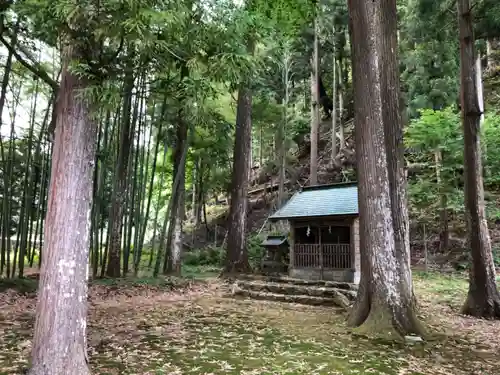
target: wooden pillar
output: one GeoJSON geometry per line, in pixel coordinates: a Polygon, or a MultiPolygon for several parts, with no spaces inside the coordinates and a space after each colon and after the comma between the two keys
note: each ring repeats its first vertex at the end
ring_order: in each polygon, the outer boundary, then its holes
{"type": "Polygon", "coordinates": [[[289,237],[288,242],[289,240],[289,270],[288,268],[289,273],[294,267],[294,255],[295,235],[295,226],[293,222],[289,222],[290,226],[289,237]]]}
{"type": "Polygon", "coordinates": [[[355,268],[355,220],[352,220],[350,226],[350,268],[353,269],[355,268]]]}
{"type": "Polygon", "coordinates": [[[318,226],[318,245],[319,243],[318,250],[319,259],[320,273],[320,278],[322,281],[324,277],[323,258],[323,250],[321,238],[321,226],[318,226]]]}

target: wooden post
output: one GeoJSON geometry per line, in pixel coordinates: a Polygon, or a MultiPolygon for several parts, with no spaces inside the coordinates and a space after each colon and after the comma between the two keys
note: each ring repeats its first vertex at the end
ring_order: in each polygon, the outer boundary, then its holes
{"type": "Polygon", "coordinates": [[[294,255],[295,235],[295,226],[293,222],[290,222],[290,226],[289,245],[289,273],[294,267],[294,255]]]}
{"type": "Polygon", "coordinates": [[[355,233],[355,219],[350,222],[350,268],[355,270],[356,266],[355,261],[356,252],[355,233]]]}
{"type": "Polygon", "coordinates": [[[321,242],[321,226],[318,226],[318,244],[319,242],[318,250],[319,258],[320,274],[320,278],[322,281],[324,277],[323,260],[323,250],[321,242]]]}

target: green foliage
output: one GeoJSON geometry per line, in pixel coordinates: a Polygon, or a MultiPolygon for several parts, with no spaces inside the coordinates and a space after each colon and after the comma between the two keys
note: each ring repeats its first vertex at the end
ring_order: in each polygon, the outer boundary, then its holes
{"type": "Polygon", "coordinates": [[[451,154],[452,158],[458,158],[463,144],[460,118],[458,113],[454,107],[448,107],[442,110],[436,110],[426,109],[418,111],[420,115],[418,119],[412,121],[406,129],[407,138],[405,140],[407,146],[425,151],[429,151],[440,150],[451,154]]]}
{"type": "MultiPolygon", "coordinates": [[[[223,267],[226,251],[224,248],[213,246],[207,246],[207,247],[195,250],[185,253],[183,263],[186,266],[195,267],[204,266],[223,267]]],[[[258,236],[250,236],[247,240],[247,246],[250,265],[255,269],[259,269],[260,262],[264,254],[264,249],[260,245],[262,241],[258,236]]]]}
{"type": "Polygon", "coordinates": [[[463,211],[463,186],[461,174],[463,167],[463,140],[460,119],[458,114],[452,106],[438,111],[428,109],[420,111],[420,117],[411,121],[409,125],[405,130],[405,144],[409,151],[407,158],[411,169],[417,167],[418,171],[410,179],[409,189],[410,207],[410,214],[414,218],[436,224],[439,211],[443,206],[442,196],[446,196],[446,208],[455,213],[463,211]]]}
{"type": "MultiPolygon", "coordinates": [[[[409,184],[410,214],[414,219],[425,222],[432,227],[439,222],[439,213],[443,206],[442,196],[446,196],[446,205],[450,218],[457,217],[463,217],[464,212],[463,179],[463,138],[460,118],[453,106],[437,111],[428,109],[420,111],[420,117],[411,121],[409,125],[405,130],[405,144],[408,150],[407,158],[411,169],[417,167],[418,171],[410,175],[409,184]],[[435,159],[438,152],[441,158],[435,159]],[[440,184],[437,177],[438,171],[440,184]]],[[[488,219],[497,221],[500,217],[496,195],[500,186],[500,157],[496,148],[500,141],[500,117],[495,113],[487,113],[483,124],[481,144],[483,148],[484,183],[492,191],[485,194],[487,209],[488,219]]]]}
{"type": "Polygon", "coordinates": [[[263,239],[256,235],[250,235],[247,240],[247,248],[248,252],[249,262],[253,269],[258,269],[260,266],[260,262],[264,254],[264,249],[261,245],[263,239]]]}
{"type": "Polygon", "coordinates": [[[225,252],[225,250],[219,247],[209,246],[201,249],[196,249],[192,251],[186,253],[184,257],[183,264],[187,266],[214,266],[218,267],[222,266],[225,252]]]}
{"type": "Polygon", "coordinates": [[[500,246],[498,245],[496,246],[494,246],[492,250],[493,259],[494,263],[497,268],[500,268],[500,246]]]}
{"type": "Polygon", "coordinates": [[[457,29],[455,12],[449,12],[451,1],[413,0],[407,0],[405,5],[401,4],[400,8],[401,18],[401,41],[400,45],[402,68],[402,85],[410,117],[418,117],[418,111],[425,108],[442,109],[456,103],[458,96],[458,80],[459,70],[457,29]]]}
{"type": "Polygon", "coordinates": [[[500,143],[500,115],[496,113],[487,113],[483,127],[483,134],[482,145],[486,152],[484,156],[485,172],[485,185],[490,188],[496,191],[500,191],[500,155],[498,151],[498,146],[500,143]]]}

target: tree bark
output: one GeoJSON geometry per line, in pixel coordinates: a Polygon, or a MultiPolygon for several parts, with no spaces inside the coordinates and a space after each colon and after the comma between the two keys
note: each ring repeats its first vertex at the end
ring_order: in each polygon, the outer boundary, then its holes
{"type": "MultiPolygon", "coordinates": [[[[163,249],[169,249],[166,245],[167,230],[167,226],[170,220],[169,219],[173,213],[173,208],[174,200],[172,196],[169,201],[165,215],[165,220],[164,220],[160,235],[159,248],[157,256],[153,273],[154,278],[158,276],[161,264],[163,249]]],[[[172,189],[172,193],[178,191],[180,181],[183,171],[179,171],[174,178],[172,189]]],[[[189,146],[189,142],[185,142],[180,161],[179,165],[184,166],[186,161],[189,146]]],[[[189,131],[193,131],[192,127],[189,131]]],[[[165,262],[164,265],[165,268],[165,262]]]]}
{"type": "MultiPolygon", "coordinates": [[[[181,262],[183,235],[182,230],[185,212],[184,201],[185,189],[186,159],[183,155],[184,151],[188,145],[187,141],[188,125],[185,119],[186,115],[183,107],[185,104],[185,94],[182,94],[178,101],[179,109],[177,113],[177,117],[175,145],[173,155],[173,178],[171,199],[173,204],[170,216],[170,224],[168,230],[166,252],[163,269],[163,274],[172,274],[180,276],[181,272],[181,262]],[[176,189],[173,189],[178,173],[179,177],[176,189]]],[[[189,68],[183,63],[180,68],[181,72],[181,79],[179,83],[179,91],[183,93],[186,89],[183,85],[183,80],[189,76],[189,68]]]]}
{"type": "Polygon", "coordinates": [[[247,213],[248,204],[247,200],[248,184],[248,170],[249,164],[248,159],[250,156],[252,121],[252,94],[250,90],[246,85],[242,84],[239,90],[238,96],[236,126],[231,187],[231,198],[229,215],[226,258],[224,272],[225,274],[242,273],[250,271],[246,241],[247,213]]]}
{"type": "Polygon", "coordinates": [[[178,143],[174,152],[174,171],[173,175],[174,179],[173,186],[177,178],[178,180],[176,191],[172,185],[172,193],[170,198],[172,201],[172,209],[170,217],[170,222],[168,230],[166,248],[166,254],[163,269],[163,274],[170,274],[181,275],[182,238],[182,225],[185,213],[184,206],[185,182],[185,160],[182,156],[187,143],[187,127],[185,125],[179,125],[178,132],[178,143]]]}
{"type": "MultiPolygon", "coordinates": [[[[173,219],[173,234],[171,250],[171,254],[169,268],[169,273],[179,276],[181,275],[181,261],[183,246],[183,224],[185,213],[185,187],[181,180],[178,189],[179,191],[178,196],[177,211],[174,215],[175,221],[173,219]]],[[[185,178],[184,167],[183,169],[183,176],[179,177],[182,179],[185,178]]]]}
{"type": "Polygon", "coordinates": [[[472,263],[470,274],[468,295],[463,308],[463,314],[487,318],[500,318],[500,296],[496,283],[496,274],[493,261],[491,243],[486,219],[480,141],[480,126],[481,112],[478,99],[478,90],[476,78],[476,68],[472,12],[469,0],[458,0],[458,12],[460,48],[462,121],[464,134],[465,203],[469,245],[472,253],[472,263]]]}
{"type": "Polygon", "coordinates": [[[400,93],[397,54],[397,25],[396,0],[384,0],[380,2],[363,2],[348,0],[352,45],[355,109],[357,167],[359,186],[360,241],[362,263],[360,289],[349,322],[361,334],[375,334],[397,340],[410,333],[424,334],[424,330],[416,316],[410,265],[409,238],[409,223],[406,202],[406,182],[404,170],[402,126],[399,108],[399,97],[400,93]]]}
{"type": "Polygon", "coordinates": [[[314,22],[314,34],[313,55],[311,61],[311,121],[310,140],[311,144],[310,149],[310,177],[309,179],[310,185],[317,185],[318,155],[318,144],[319,122],[319,47],[318,24],[317,17],[314,22]]]}
{"type": "Polygon", "coordinates": [[[67,45],[63,54],[64,65],[57,107],[57,117],[52,162],[49,198],[44,239],[44,256],[41,269],[39,293],[37,309],[30,375],[60,375],[75,374],[84,375],[90,373],[87,360],[86,349],[87,285],[89,272],[88,259],[90,243],[90,218],[92,202],[93,176],[96,136],[96,129],[89,115],[90,109],[88,103],[83,99],[78,91],[86,87],[86,82],[68,70],[69,61],[78,57],[72,46],[67,45]]]}

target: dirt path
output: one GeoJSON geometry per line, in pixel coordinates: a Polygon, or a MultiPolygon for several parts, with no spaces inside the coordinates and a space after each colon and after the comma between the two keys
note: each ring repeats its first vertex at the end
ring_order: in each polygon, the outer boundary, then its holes
{"type": "MultiPolygon", "coordinates": [[[[100,287],[92,287],[89,326],[89,351],[93,373],[98,374],[325,374],[367,374],[492,375],[500,373],[500,323],[483,321],[461,317],[456,314],[458,301],[462,298],[463,286],[436,279],[417,281],[417,290],[422,306],[422,314],[430,323],[432,330],[441,334],[431,343],[410,346],[386,344],[352,336],[345,325],[345,316],[333,309],[279,303],[235,300],[222,297],[217,282],[176,291],[167,291],[146,287],[127,289],[100,287]]],[[[35,304],[34,297],[23,297],[10,292],[0,294],[0,374],[20,374],[29,357],[35,304]]]]}

